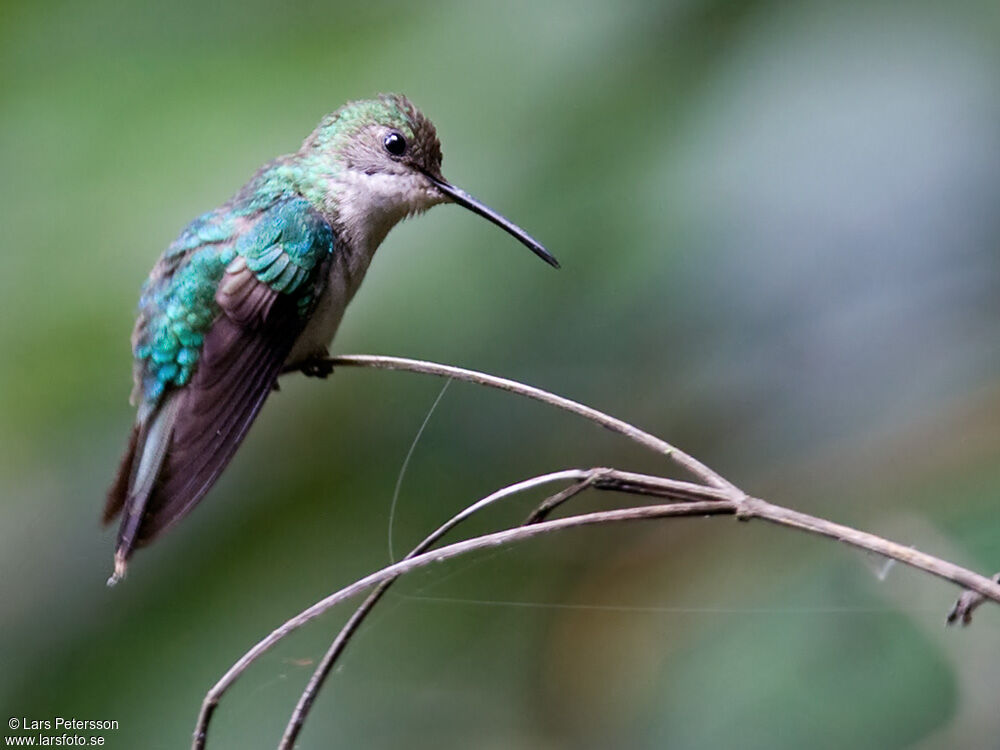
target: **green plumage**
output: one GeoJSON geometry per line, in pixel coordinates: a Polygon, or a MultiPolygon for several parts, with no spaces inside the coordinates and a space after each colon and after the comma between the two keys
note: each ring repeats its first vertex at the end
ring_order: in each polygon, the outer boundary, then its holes
{"type": "Polygon", "coordinates": [[[362,129],[378,122],[388,123],[412,142],[416,154],[423,148],[439,163],[440,153],[432,126],[401,96],[384,96],[377,99],[353,102],[325,117],[296,154],[278,159],[262,168],[231,201],[191,222],[166,250],[143,287],[133,342],[136,386],[132,402],[154,407],[171,387],[186,386],[197,366],[204,337],[221,310],[214,296],[227,267],[239,255],[260,281],[282,294],[295,296],[301,312],[306,315],[314,301],[313,274],[324,254],[333,252],[334,234],[320,212],[335,199],[342,188],[338,180],[346,166],[343,159],[330,157],[345,152],[362,129]]]}
{"type": "Polygon", "coordinates": [[[186,386],[198,362],[204,337],[221,310],[215,296],[221,279],[232,260],[241,256],[259,281],[279,293],[293,296],[304,315],[313,301],[313,274],[324,255],[333,252],[333,230],[306,199],[297,194],[295,184],[286,178],[292,175],[283,163],[264,168],[231,202],[194,220],[166,251],[143,288],[133,346],[139,387],[135,397],[147,405],[156,405],[170,386],[186,386]]]}
{"type": "Polygon", "coordinates": [[[265,165],[230,201],[192,221],[160,257],[143,288],[133,339],[136,422],[107,498],[105,521],[122,512],[112,582],[123,577],[129,556],[187,514],[211,487],[239,447],[283,371],[293,367],[318,378],[328,376],[327,348],[380,243],[397,222],[447,200],[462,205],[505,229],[553,266],[556,260],[520,229],[448,182],[441,176],[441,150],[434,126],[401,95],[382,95],[375,99],[350,103],[325,117],[297,151],[265,165]]]}

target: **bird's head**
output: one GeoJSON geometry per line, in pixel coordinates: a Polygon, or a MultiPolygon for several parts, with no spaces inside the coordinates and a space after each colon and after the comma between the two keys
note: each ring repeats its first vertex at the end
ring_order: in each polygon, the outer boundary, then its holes
{"type": "Polygon", "coordinates": [[[549,264],[558,267],[556,260],[532,237],[508,220],[444,179],[441,170],[441,148],[434,125],[403,96],[393,94],[349,103],[325,118],[304,143],[300,153],[312,159],[327,162],[334,177],[330,196],[335,205],[331,210],[346,231],[368,231],[378,243],[391,226],[407,216],[422,212],[439,203],[452,202],[463,206],[503,228],[549,264]]]}

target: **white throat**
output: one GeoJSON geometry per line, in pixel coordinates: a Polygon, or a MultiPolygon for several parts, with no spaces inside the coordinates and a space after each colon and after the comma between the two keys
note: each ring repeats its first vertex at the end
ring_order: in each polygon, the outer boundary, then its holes
{"type": "Polygon", "coordinates": [[[348,244],[353,252],[361,252],[370,257],[385,238],[392,227],[407,216],[423,211],[440,201],[428,188],[426,180],[418,174],[367,174],[353,170],[346,170],[336,184],[331,187],[328,205],[328,214],[340,239],[348,244]]]}

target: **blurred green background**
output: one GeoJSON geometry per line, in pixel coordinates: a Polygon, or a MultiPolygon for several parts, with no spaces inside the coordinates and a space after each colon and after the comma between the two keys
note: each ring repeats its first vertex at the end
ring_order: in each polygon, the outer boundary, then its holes
{"type": "MultiPolygon", "coordinates": [[[[450,206],[398,227],[384,244],[335,342],[334,351],[388,353],[462,364],[537,384],[624,417],[686,448],[756,495],[883,534],[988,573],[1000,569],[1000,88],[1000,12],[994,2],[431,2],[6,2],[0,8],[0,219],[4,232],[0,353],[0,709],[10,717],[118,719],[110,748],[186,747],[202,694],[249,645],[302,607],[386,563],[389,504],[404,455],[442,382],[416,375],[340,370],[326,383],[290,378],[272,399],[224,477],[193,516],[135,559],[127,583],[108,591],[114,531],[98,528],[99,509],[131,423],[129,335],[139,286],[157,256],[188,220],[228,198],[263,161],[294,149],[327,110],[379,91],[404,91],[437,123],[446,175],[541,238],[564,265],[555,273],[486,222],[450,206]]],[[[366,626],[324,691],[299,743],[302,748],[910,748],[999,747],[1000,617],[990,607],[964,632],[942,628],[953,588],[831,543],[760,525],[698,519],[581,531],[428,569],[400,585],[366,626]]],[[[401,488],[393,538],[397,554],[470,500],[533,473],[592,464],[661,471],[664,463],[586,422],[509,396],[454,383],[429,422],[401,488]]],[[[272,748],[313,664],[350,610],[344,607],[294,635],[254,667],[220,706],[209,747],[272,748]]],[[[469,532],[519,522],[535,498],[521,498],[486,514],[469,532]]],[[[610,507],[613,496],[584,497],[580,509],[610,507]]]]}

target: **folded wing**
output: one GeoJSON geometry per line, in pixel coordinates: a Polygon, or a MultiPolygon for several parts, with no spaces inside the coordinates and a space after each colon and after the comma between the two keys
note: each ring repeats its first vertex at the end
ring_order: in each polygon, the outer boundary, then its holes
{"type": "MultiPolygon", "coordinates": [[[[177,368],[158,349],[138,366],[137,381],[147,381],[138,424],[109,495],[106,518],[123,508],[115,565],[123,571],[125,562],[136,547],[146,544],[186,514],[200,501],[231,459],[266,400],[325,283],[327,265],[334,249],[334,236],[327,222],[302,198],[279,201],[251,221],[221,257],[228,262],[214,286],[213,317],[206,330],[187,342],[201,346],[176,347],[177,368]]],[[[163,294],[162,314],[178,316],[177,306],[186,300],[182,282],[176,294],[163,294]]],[[[175,274],[183,274],[184,263],[176,264],[175,274]]]]}

